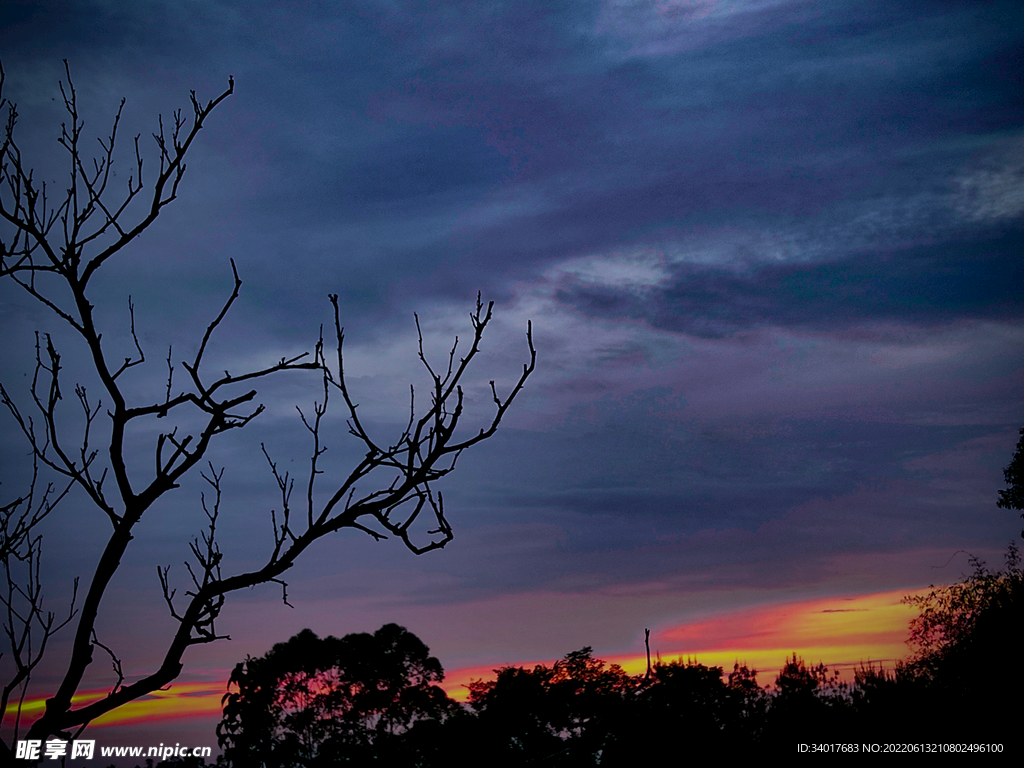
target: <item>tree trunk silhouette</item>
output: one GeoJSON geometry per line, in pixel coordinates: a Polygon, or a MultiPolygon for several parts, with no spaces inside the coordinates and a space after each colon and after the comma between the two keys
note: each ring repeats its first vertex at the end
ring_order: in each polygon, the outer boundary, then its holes
{"type": "Polygon", "coordinates": [[[89,291],[92,279],[146,229],[176,197],[185,171],[185,157],[212,112],[233,93],[234,83],[205,105],[191,93],[191,116],[177,111],[168,127],[158,121],[156,177],[149,188],[137,135],[134,143],[135,167],[119,197],[110,186],[122,101],[98,158],[86,158],[75,90],[66,61],[67,84],[60,84],[68,119],[59,138],[69,164],[69,185],[58,198],[25,164],[15,138],[17,107],[2,99],[3,71],[0,66],[0,109],[8,109],[0,157],[0,278],[15,284],[57,316],[83,343],[106,402],[102,403],[76,381],[73,388],[83,432],[71,435],[64,410],[65,376],[61,356],[50,334],[37,334],[28,410],[18,405],[15,393],[0,385],[0,397],[31,447],[35,468],[26,492],[0,509],[0,556],[8,577],[4,627],[14,674],[2,692],[5,706],[19,690],[21,698],[52,634],[73,623],[74,638],[61,683],[47,700],[45,711],[28,729],[27,739],[70,738],[99,716],[170,683],[180,674],[186,649],[223,638],[214,627],[228,593],[268,582],[280,584],[288,601],[283,575],[316,540],[342,528],[357,528],[377,539],[396,536],[416,555],[444,547],[453,537],[441,496],[431,485],[452,471],[461,452],[491,437],[536,365],[531,326],[527,330],[528,361],[506,397],[490,382],[493,416],[483,428],[456,434],[464,408],[462,382],[478,351],[494,305],[478,299],[470,317],[472,339],[460,358],[457,338],[444,367],[436,370],[426,358],[419,332],[419,358],[433,384],[427,409],[417,416],[414,396],[405,428],[390,444],[377,441],[363,425],[345,379],[342,327],[337,295],[330,295],[335,326],[329,355],[322,332],[312,351],[239,373],[211,373],[205,359],[208,344],[239,296],[242,283],[232,259],[232,291],[206,328],[195,356],[180,363],[186,374],[184,387],[176,391],[172,350],[167,351],[165,395],[156,401],[140,398],[122,375],[149,362],[135,329],[135,305],[127,300],[133,353],[118,359],[106,347],[89,291]],[[295,480],[272,460],[272,448],[261,446],[280,494],[279,509],[272,512],[273,548],[265,563],[253,570],[225,575],[217,535],[224,469],[203,461],[212,443],[223,433],[243,428],[263,411],[252,384],[287,371],[312,372],[322,393],[311,414],[298,413],[314,445],[299,509],[290,504],[295,480]],[[189,586],[180,597],[172,586],[168,568],[156,567],[166,603],[177,624],[158,668],[131,683],[124,680],[116,654],[96,637],[97,619],[109,585],[146,513],[188,474],[201,474],[211,492],[201,500],[209,524],[190,545],[189,586]],[[39,524],[71,491],[86,495],[111,529],[92,574],[62,623],[44,610],[38,582],[40,550],[39,524]],[[364,456],[348,475],[321,492],[322,421],[332,396],[340,398],[347,413],[349,433],[363,444],[364,456]],[[148,473],[128,468],[126,438],[131,429],[187,412],[199,427],[161,429],[151,446],[155,463],[148,473]],[[113,660],[118,679],[103,699],[75,708],[71,702],[98,650],[113,660]],[[430,519],[425,538],[414,525],[422,516],[430,519]],[[40,470],[57,478],[43,489],[40,470]]]}

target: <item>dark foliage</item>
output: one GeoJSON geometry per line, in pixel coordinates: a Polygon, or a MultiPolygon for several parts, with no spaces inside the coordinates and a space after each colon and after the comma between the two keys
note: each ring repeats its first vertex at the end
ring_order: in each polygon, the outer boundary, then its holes
{"type": "MultiPolygon", "coordinates": [[[[1004,468],[1004,478],[1007,488],[999,491],[999,498],[997,502],[997,506],[1005,509],[1024,510],[1024,427],[1020,431],[1021,436],[1010,464],[1004,468]]],[[[1024,539],[1024,530],[1020,534],[1024,539]]]]}
{"type": "Polygon", "coordinates": [[[773,687],[759,687],[755,671],[737,664],[730,673],[689,660],[655,664],[651,676],[631,676],[582,648],[550,666],[500,668],[494,680],[471,682],[468,709],[430,690],[441,678],[420,640],[392,624],[375,634],[321,639],[307,630],[259,659],[237,666],[233,680],[240,690],[228,696],[220,732],[228,766],[324,766],[379,763],[406,766],[445,766],[464,764],[624,767],[683,753],[747,755],[780,748],[790,753],[798,742],[977,742],[1003,744],[1007,755],[1018,749],[1019,673],[1012,668],[993,674],[994,660],[1012,661],[1020,633],[1020,569],[1012,547],[1007,571],[993,575],[978,563],[975,573],[960,583],[912,600],[923,610],[911,627],[917,654],[891,672],[868,664],[855,671],[854,682],[844,683],[823,664],[809,665],[795,653],[778,673],[773,687]],[[354,664],[350,671],[329,665],[346,639],[359,638],[349,649],[372,659],[376,651],[367,643],[386,631],[404,633],[402,647],[415,650],[415,662],[401,650],[398,663],[354,664]],[[362,699],[367,683],[377,691],[362,699]],[[366,683],[353,683],[362,674],[366,683]]]}
{"type": "Polygon", "coordinates": [[[497,670],[497,678],[491,682],[477,681],[470,685],[470,704],[477,715],[476,744],[494,759],[525,764],[593,765],[620,736],[618,727],[627,714],[627,704],[634,696],[639,683],[619,667],[594,658],[590,646],[569,654],[552,666],[539,665],[530,670],[519,667],[507,667],[497,670]]]}
{"type": "Polygon", "coordinates": [[[265,657],[248,659],[234,669],[228,684],[237,690],[224,696],[224,715],[217,734],[229,766],[274,768],[401,761],[405,765],[410,753],[429,752],[439,725],[461,710],[436,684],[443,679],[443,669],[420,639],[400,626],[387,624],[372,635],[364,633],[320,639],[308,629],[272,649],[265,657]]]}
{"type": "Polygon", "coordinates": [[[758,742],[763,728],[768,696],[756,682],[756,671],[737,664],[729,675],[725,676],[721,667],[708,667],[693,660],[654,664],[650,678],[636,678],[637,687],[625,716],[615,724],[616,737],[602,754],[601,765],[623,766],[635,765],[638,760],[662,762],[666,753],[680,753],[681,745],[700,744],[703,750],[729,752],[748,749],[758,742]]]}
{"type": "Polygon", "coordinates": [[[939,734],[950,730],[977,739],[997,739],[1019,729],[1022,675],[1019,663],[1024,616],[1024,578],[1016,545],[1011,543],[1006,555],[1006,568],[1001,572],[991,572],[982,561],[972,557],[974,572],[960,582],[946,587],[934,588],[927,595],[907,599],[921,611],[911,625],[910,644],[917,649],[915,655],[897,671],[909,692],[918,694],[912,701],[922,721],[919,728],[939,734]]]}

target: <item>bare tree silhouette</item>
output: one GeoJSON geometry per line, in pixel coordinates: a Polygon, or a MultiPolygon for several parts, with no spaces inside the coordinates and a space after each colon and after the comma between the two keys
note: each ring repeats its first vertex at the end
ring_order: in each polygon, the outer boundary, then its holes
{"type": "Polygon", "coordinates": [[[331,295],[335,327],[329,355],[322,332],[312,351],[241,373],[211,373],[205,358],[209,342],[238,297],[242,283],[232,260],[232,292],[206,328],[194,357],[180,363],[187,375],[184,388],[176,391],[172,353],[167,352],[164,397],[149,401],[131,387],[129,371],[150,363],[135,331],[135,307],[128,297],[132,352],[125,358],[110,353],[89,291],[94,277],[155,221],[177,195],[185,172],[185,157],[213,111],[232,94],[234,83],[206,104],[191,94],[191,116],[176,111],[170,124],[158,123],[155,180],[144,179],[143,153],[135,136],[135,167],[120,195],[112,189],[114,151],[124,100],[97,158],[87,158],[75,89],[66,63],[67,82],[60,85],[67,116],[59,141],[66,154],[70,179],[59,195],[35,179],[15,140],[16,106],[2,99],[3,71],[0,67],[0,107],[7,115],[0,156],[0,278],[15,284],[52,312],[84,344],[90,366],[73,385],[78,416],[69,416],[63,402],[68,385],[60,354],[50,334],[37,332],[28,406],[19,406],[15,393],[0,385],[0,397],[31,448],[36,470],[26,484],[29,491],[0,509],[0,554],[8,576],[4,630],[15,672],[3,691],[3,703],[25,689],[53,634],[66,624],[74,625],[74,638],[61,683],[47,700],[45,712],[28,727],[27,739],[79,733],[93,719],[171,682],[180,674],[187,648],[224,638],[214,627],[229,592],[269,582],[286,586],[281,577],[313,542],[341,528],[357,528],[377,539],[396,536],[416,555],[445,546],[454,537],[440,495],[431,485],[452,471],[461,452],[491,437],[536,365],[531,327],[527,331],[529,360],[505,397],[490,383],[494,412],[484,427],[456,432],[464,412],[463,382],[492,316],[493,303],[478,301],[470,316],[472,339],[460,358],[457,337],[443,368],[430,365],[419,334],[419,357],[433,384],[428,407],[418,415],[414,398],[406,426],[390,444],[377,441],[364,426],[346,382],[338,296],[331,295]],[[314,372],[322,392],[311,413],[299,413],[314,445],[301,504],[292,509],[293,477],[279,469],[266,445],[263,450],[280,493],[279,510],[271,513],[274,546],[264,563],[254,570],[225,574],[217,533],[224,470],[203,461],[212,443],[224,433],[243,428],[262,412],[253,383],[289,371],[314,372]],[[191,545],[190,586],[179,597],[166,568],[157,568],[165,602],[177,623],[159,667],[131,683],[124,678],[117,655],[97,638],[97,618],[108,588],[144,515],[188,475],[199,472],[211,489],[201,502],[209,524],[191,545]],[[65,621],[45,611],[38,583],[41,541],[38,524],[71,492],[86,496],[110,529],[108,540],[65,621]],[[321,493],[322,424],[332,394],[343,401],[350,434],[363,444],[364,456],[348,475],[321,493]],[[113,660],[118,679],[103,699],[76,708],[72,700],[98,650],[113,660]],[[151,447],[155,461],[145,472],[128,460],[128,438],[173,413],[179,426],[159,429],[151,447]],[[103,403],[79,381],[97,378],[103,403]],[[413,525],[422,518],[432,519],[424,539],[413,525]],[[51,473],[56,480],[43,489],[39,471],[51,473]]]}

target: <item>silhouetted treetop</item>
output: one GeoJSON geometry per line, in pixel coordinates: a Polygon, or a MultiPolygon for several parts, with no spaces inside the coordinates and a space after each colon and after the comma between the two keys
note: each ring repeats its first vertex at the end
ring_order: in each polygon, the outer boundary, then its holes
{"type": "Polygon", "coordinates": [[[387,624],[372,634],[362,633],[320,639],[309,628],[275,647],[262,658],[250,658],[235,667],[228,684],[235,689],[224,696],[224,713],[217,734],[229,765],[242,767],[306,765],[331,760],[369,760],[371,755],[394,747],[393,742],[424,720],[443,721],[459,709],[437,684],[444,679],[443,667],[419,638],[396,624],[387,624]]]}
{"type": "MultiPolygon", "coordinates": [[[[996,505],[1002,508],[1018,510],[1024,510],[1024,428],[1020,429],[1020,437],[1010,464],[1004,468],[1004,478],[1007,488],[999,491],[999,498],[996,505]]],[[[1024,539],[1024,529],[1020,534],[1024,539]]]]}

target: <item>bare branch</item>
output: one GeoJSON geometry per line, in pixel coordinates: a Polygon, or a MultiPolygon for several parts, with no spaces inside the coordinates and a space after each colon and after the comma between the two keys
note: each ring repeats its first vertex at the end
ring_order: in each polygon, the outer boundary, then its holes
{"type": "Polygon", "coordinates": [[[121,661],[109,647],[101,643],[96,636],[95,629],[93,629],[93,645],[102,649],[110,656],[112,663],[112,667],[117,676],[117,680],[112,689],[112,693],[115,693],[121,686],[124,680],[124,676],[121,661]]]}
{"type": "Polygon", "coordinates": [[[135,326],[134,306],[129,295],[130,331],[139,357],[133,360],[132,358],[126,357],[123,364],[112,375],[112,379],[116,380],[119,375],[125,370],[131,367],[145,363],[145,356],[141,347],[136,333],[135,326]]]}
{"type": "Polygon", "coordinates": [[[134,351],[126,357],[110,357],[91,298],[90,278],[151,225],[165,206],[175,199],[185,171],[185,156],[213,110],[233,92],[233,78],[219,96],[205,103],[190,93],[191,115],[178,110],[154,132],[157,165],[151,190],[143,184],[143,156],[135,136],[133,168],[125,190],[112,190],[117,132],[126,102],[119,104],[107,137],[99,139],[99,155],[88,158],[75,87],[65,61],[66,80],[60,86],[67,118],[58,140],[68,161],[67,187],[57,196],[33,178],[15,139],[17,109],[2,98],[4,74],[0,66],[0,110],[7,108],[6,130],[0,141],[0,220],[6,222],[0,247],[0,280],[8,278],[67,324],[88,353],[87,372],[70,380],[52,337],[37,333],[35,366],[27,393],[31,403],[24,412],[1,384],[0,399],[19,427],[34,458],[30,492],[0,507],[0,561],[10,585],[0,596],[5,613],[4,633],[16,674],[3,690],[3,706],[18,690],[23,701],[29,678],[54,633],[78,617],[63,677],[27,734],[34,739],[79,730],[98,716],[170,683],[179,675],[187,648],[224,638],[215,627],[229,593],[263,584],[280,584],[284,603],[289,605],[285,573],[313,543],[344,527],[359,530],[379,541],[394,536],[416,555],[442,548],[455,537],[435,483],[452,471],[462,451],[491,436],[536,366],[531,326],[526,333],[530,358],[509,394],[502,398],[491,381],[494,414],[478,431],[459,429],[465,400],[463,384],[494,307],[477,296],[468,344],[456,337],[444,361],[435,367],[426,357],[418,314],[414,315],[420,361],[430,377],[431,392],[420,412],[411,386],[408,421],[390,444],[370,437],[344,375],[344,337],[337,294],[332,296],[337,366],[327,363],[322,328],[313,352],[286,356],[251,370],[211,374],[212,338],[240,296],[242,281],[231,259],[232,289],[203,334],[194,357],[180,363],[189,376],[181,390],[174,391],[172,350],[168,347],[164,396],[146,401],[130,390],[126,370],[148,364],[135,324],[135,306],[129,294],[129,329],[134,351]],[[264,410],[251,386],[267,377],[294,371],[316,371],[321,395],[297,414],[313,445],[302,478],[304,514],[292,515],[291,496],[296,481],[273,460],[267,446],[261,445],[281,501],[271,509],[272,548],[261,566],[228,576],[216,532],[222,508],[224,468],[216,469],[205,457],[219,434],[244,427],[264,410]],[[161,666],[136,680],[126,680],[120,659],[97,638],[96,623],[106,592],[135,535],[135,527],[158,500],[179,486],[189,474],[198,473],[207,485],[199,500],[207,522],[187,546],[185,586],[173,586],[169,566],[156,567],[161,593],[176,627],[167,641],[161,666]],[[61,623],[43,609],[39,572],[41,546],[38,525],[73,488],[79,488],[110,524],[110,534],[77,606],[77,579],[68,618],[61,623]],[[349,434],[362,443],[362,457],[347,474],[328,481],[324,456],[328,409],[333,393],[340,393],[349,434]],[[106,697],[78,709],[72,704],[98,647],[110,657],[117,678],[106,697]],[[173,414],[175,425],[154,432],[152,464],[127,460],[155,421],[173,414]],[[55,474],[61,484],[37,493],[39,470],[55,474]],[[78,404],[70,415],[62,405],[64,388],[72,387],[78,404]]]}

